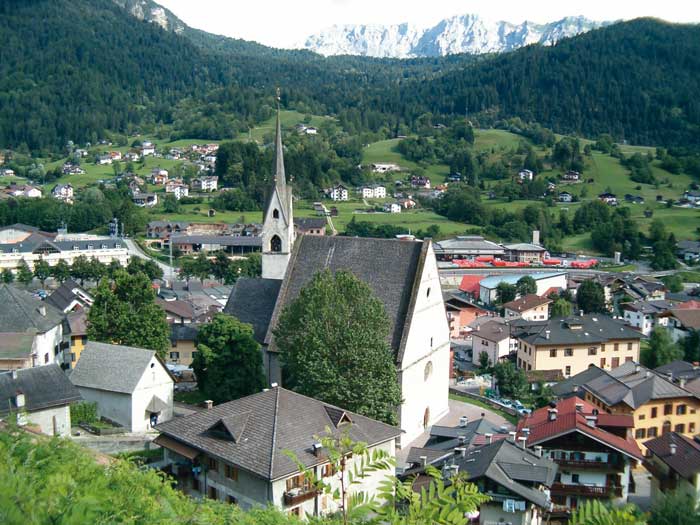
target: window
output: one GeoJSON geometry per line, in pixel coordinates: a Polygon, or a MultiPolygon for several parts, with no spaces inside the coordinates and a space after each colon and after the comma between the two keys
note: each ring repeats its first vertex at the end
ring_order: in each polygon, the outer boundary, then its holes
{"type": "Polygon", "coordinates": [[[629,362],[633,360],[632,356],[628,356],[625,358],[625,362],[629,362]]]}
{"type": "Polygon", "coordinates": [[[588,350],[588,355],[597,355],[597,348],[595,347],[589,347],[588,350]]]}
{"type": "Polygon", "coordinates": [[[665,404],[664,407],[664,415],[671,415],[673,412],[673,405],[671,404],[665,404]]]}
{"type": "Polygon", "coordinates": [[[646,431],[644,428],[640,428],[635,431],[635,438],[637,439],[641,439],[646,437],[646,431]]]}
{"type": "Polygon", "coordinates": [[[434,347],[433,346],[433,337],[431,337],[430,340],[430,348],[434,347]]]}
{"type": "Polygon", "coordinates": [[[218,499],[218,493],[216,488],[212,486],[211,485],[208,489],[208,496],[209,498],[214,500],[218,499]]]}
{"type": "Polygon", "coordinates": [[[568,366],[568,364],[565,368],[565,374],[566,376],[570,376],[571,374],[571,366],[568,366]]]}
{"type": "Polygon", "coordinates": [[[74,353],[69,354],[71,355],[71,362],[75,362],[76,360],[76,354],[74,353]]]}
{"type": "Polygon", "coordinates": [[[662,426],[662,434],[665,434],[671,431],[671,424],[669,421],[665,421],[662,426]]]}
{"type": "Polygon", "coordinates": [[[101,244],[101,249],[106,249],[108,248],[106,244],[101,244]]]}
{"type": "Polygon", "coordinates": [[[433,370],[432,360],[431,362],[430,360],[426,365],[424,371],[424,380],[426,381],[431,377],[433,370]]]}
{"type": "Polygon", "coordinates": [[[614,343],[614,351],[619,351],[619,343],[614,343]]]}
{"type": "Polygon", "coordinates": [[[175,360],[180,358],[180,356],[179,352],[170,352],[170,359],[175,360]]]}
{"type": "Polygon", "coordinates": [[[488,347],[489,345],[488,341],[484,340],[482,340],[482,345],[488,347]]]}
{"type": "Polygon", "coordinates": [[[555,349],[550,349],[550,357],[557,357],[557,350],[555,349]]]}
{"type": "Polygon", "coordinates": [[[426,297],[429,297],[431,292],[431,289],[430,286],[427,290],[426,295],[426,297]]]}
{"type": "Polygon", "coordinates": [[[238,469],[235,467],[226,464],[225,466],[224,464],[224,470],[226,478],[236,481],[238,481],[238,469]]]}
{"type": "Polygon", "coordinates": [[[653,407],[651,410],[651,418],[656,418],[658,414],[658,410],[657,407],[653,407]]]}
{"type": "Polygon", "coordinates": [[[685,415],[687,411],[687,408],[685,404],[678,404],[676,408],[676,415],[685,415]]]}
{"type": "Polygon", "coordinates": [[[600,368],[605,368],[606,364],[606,358],[601,358],[600,363],[600,368]]]}
{"type": "Polygon", "coordinates": [[[228,495],[226,501],[230,504],[237,504],[237,500],[234,496],[228,495]]]}
{"type": "Polygon", "coordinates": [[[655,427],[651,427],[647,429],[647,437],[651,438],[657,436],[657,428],[655,427]]]}
{"type": "Polygon", "coordinates": [[[300,517],[302,516],[301,511],[301,505],[289,510],[289,515],[300,517]]]}
{"type": "Polygon", "coordinates": [[[612,368],[615,368],[619,366],[619,357],[614,357],[613,359],[612,357],[612,362],[611,364],[612,368]]]}
{"type": "Polygon", "coordinates": [[[121,248],[121,244],[119,243],[115,243],[115,248],[117,249],[121,248]]]}
{"type": "Polygon", "coordinates": [[[579,474],[572,474],[571,479],[572,477],[572,483],[577,484],[579,483],[580,477],[579,479],[579,474]]]}
{"type": "Polygon", "coordinates": [[[531,371],[532,369],[532,368],[531,364],[528,364],[527,367],[528,371],[531,371]]]}
{"type": "Polygon", "coordinates": [[[696,428],[695,422],[690,422],[688,426],[688,432],[692,434],[696,433],[695,432],[695,428],[696,428]]]}
{"type": "Polygon", "coordinates": [[[282,250],[282,244],[281,240],[279,236],[275,235],[276,236],[273,236],[270,242],[270,247],[272,252],[281,252],[282,250]]]}
{"type": "Polygon", "coordinates": [[[273,212],[273,217],[274,219],[278,219],[279,217],[279,211],[278,209],[274,209],[273,212]]]}
{"type": "Polygon", "coordinates": [[[564,350],[565,354],[564,355],[568,357],[573,356],[573,350],[572,348],[568,348],[564,350]]]}
{"type": "Polygon", "coordinates": [[[210,457],[208,459],[208,469],[211,471],[218,471],[218,464],[216,460],[210,457]]]}
{"type": "Polygon", "coordinates": [[[44,355],[44,362],[46,365],[49,361],[49,355],[48,353],[44,355]]]}
{"type": "Polygon", "coordinates": [[[325,478],[332,476],[335,472],[335,470],[332,464],[329,463],[322,466],[322,477],[325,478]]]}
{"type": "Polygon", "coordinates": [[[87,246],[88,251],[89,250],[93,250],[94,249],[94,245],[91,244],[87,246]]]}
{"type": "Polygon", "coordinates": [[[674,431],[678,433],[685,433],[685,425],[683,424],[678,424],[674,426],[674,431]]]}
{"type": "Polygon", "coordinates": [[[304,474],[299,474],[286,479],[286,487],[287,491],[298,488],[304,490],[308,489],[310,486],[309,480],[307,480],[304,474]]]}
{"type": "Polygon", "coordinates": [[[640,420],[645,420],[646,416],[645,414],[640,414],[638,417],[639,420],[642,421],[640,420]]]}
{"type": "Polygon", "coordinates": [[[627,350],[630,351],[632,350],[633,346],[634,345],[630,342],[628,342],[627,345],[627,350]]]}

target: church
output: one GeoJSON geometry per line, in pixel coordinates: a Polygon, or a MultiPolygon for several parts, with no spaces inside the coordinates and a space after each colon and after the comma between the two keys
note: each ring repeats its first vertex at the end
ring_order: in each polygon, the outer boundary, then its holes
{"type": "Polygon", "coordinates": [[[450,349],[449,331],[435,256],[431,242],[334,236],[296,235],[294,226],[292,188],[288,185],[285,172],[280,118],[278,113],[276,128],[276,164],[264,213],[262,244],[262,278],[241,278],[236,283],[224,311],[253,326],[256,340],[262,345],[265,369],[269,383],[281,383],[280,358],[273,331],[283,309],[295,299],[316,273],[325,269],[332,271],[347,270],[370,286],[376,296],[383,302],[391,324],[389,341],[394,353],[402,395],[402,403],[399,410],[399,425],[402,430],[401,446],[405,446],[448,412],[450,349]]]}

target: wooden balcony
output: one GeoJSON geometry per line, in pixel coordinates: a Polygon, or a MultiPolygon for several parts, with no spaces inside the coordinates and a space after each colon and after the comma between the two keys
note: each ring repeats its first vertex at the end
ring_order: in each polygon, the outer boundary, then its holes
{"type": "Polygon", "coordinates": [[[551,493],[554,495],[568,495],[589,497],[618,498],[622,496],[622,488],[614,486],[597,486],[554,483],[551,488],[551,493]]]}
{"type": "Polygon", "coordinates": [[[299,504],[303,502],[314,498],[319,492],[315,489],[302,489],[298,490],[288,491],[284,493],[284,504],[287,506],[294,506],[299,504]]]}
{"type": "Polygon", "coordinates": [[[601,470],[622,470],[623,466],[618,464],[615,462],[609,463],[609,462],[586,460],[562,459],[554,459],[553,461],[562,467],[601,470]]]}

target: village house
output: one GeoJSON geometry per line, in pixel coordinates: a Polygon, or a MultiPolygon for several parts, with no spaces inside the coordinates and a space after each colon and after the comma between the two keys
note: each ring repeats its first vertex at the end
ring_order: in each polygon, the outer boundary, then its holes
{"type": "Polygon", "coordinates": [[[383,173],[401,171],[401,169],[399,165],[391,163],[375,163],[371,165],[372,172],[377,173],[383,173]]]}
{"type": "Polygon", "coordinates": [[[579,172],[570,170],[561,176],[562,180],[568,181],[571,182],[580,182],[581,180],[581,175],[579,172]]]}
{"type": "Polygon", "coordinates": [[[558,198],[559,202],[568,203],[574,202],[573,201],[573,196],[571,193],[567,192],[560,192],[558,196],[558,198]]]}
{"type": "Polygon", "coordinates": [[[63,175],[72,175],[85,174],[85,170],[78,165],[71,162],[67,162],[63,164],[61,170],[63,175]]]}
{"type": "Polygon", "coordinates": [[[625,322],[637,329],[645,336],[649,336],[654,328],[658,326],[667,326],[668,322],[668,317],[663,316],[664,313],[673,308],[675,303],[664,300],[649,301],[637,300],[639,301],[628,302],[621,305],[625,322]]]}
{"type": "Polygon", "coordinates": [[[67,346],[64,331],[64,315],[60,310],[44,302],[25,291],[11,285],[3,284],[0,287],[0,322],[0,370],[11,370],[53,364],[63,364],[64,360],[63,352],[67,346]]]}
{"type": "Polygon", "coordinates": [[[362,186],[359,191],[363,199],[377,199],[386,198],[386,187],[381,185],[371,185],[367,186],[362,186]]]}
{"type": "Polygon", "coordinates": [[[158,185],[164,185],[168,182],[169,174],[167,170],[160,168],[154,168],[151,172],[150,180],[151,184],[158,185]]]}
{"type": "Polygon", "coordinates": [[[165,190],[166,194],[172,193],[175,197],[178,200],[189,195],[189,187],[180,180],[171,180],[165,183],[165,190]]]}
{"type": "Polygon", "coordinates": [[[532,181],[534,178],[534,172],[528,169],[523,169],[518,172],[518,179],[521,183],[525,181],[532,181]]]}
{"type": "Polygon", "coordinates": [[[101,165],[110,165],[114,162],[113,161],[112,157],[108,154],[103,154],[96,157],[96,164],[101,165]]]}
{"type": "Polygon", "coordinates": [[[13,182],[4,189],[4,194],[15,197],[34,198],[42,198],[42,192],[39,188],[29,185],[19,185],[13,182]]]}
{"type": "MultiPolygon", "coordinates": [[[[275,386],[262,392],[215,406],[206,410],[159,424],[156,429],[162,434],[154,442],[165,449],[165,459],[170,465],[179,488],[187,493],[237,504],[245,509],[272,505],[286,513],[300,517],[324,515],[338,511],[338,501],[330,494],[320,494],[286,452],[292,452],[301,464],[337,490],[339,482],[318,439],[329,431],[334,436],[347,435],[351,440],[365,442],[369,452],[382,451],[392,458],[395,454],[395,442],[400,433],[399,429],[288,390],[275,386]]],[[[351,492],[362,492],[371,497],[375,495],[380,482],[394,472],[379,470],[369,474],[352,486],[351,492]]],[[[348,468],[352,471],[361,458],[348,456],[348,468]]]]}
{"type": "Polygon", "coordinates": [[[13,169],[9,168],[1,168],[0,171],[0,177],[13,177],[15,176],[15,172],[13,169]]]}
{"type": "Polygon", "coordinates": [[[683,199],[690,203],[695,204],[700,203],[700,191],[696,190],[686,190],[683,195],[683,199]]]}
{"type": "Polygon", "coordinates": [[[64,313],[68,313],[73,311],[77,311],[88,308],[94,303],[94,298],[73,280],[69,279],[65,281],[45,299],[45,303],[52,305],[64,313]]]}
{"type": "Polygon", "coordinates": [[[328,189],[326,193],[329,198],[334,201],[347,201],[349,198],[349,193],[347,188],[341,184],[328,189]]]}
{"type": "Polygon", "coordinates": [[[431,182],[429,178],[422,176],[412,176],[410,180],[411,186],[415,188],[430,189],[431,187],[431,182]]]}
{"type": "Polygon", "coordinates": [[[294,218],[294,224],[297,237],[298,235],[326,235],[326,225],[327,223],[325,218],[294,218]]]}
{"type": "Polygon", "coordinates": [[[614,414],[632,415],[634,419],[634,436],[640,448],[644,451],[644,442],[648,439],[673,431],[692,438],[698,431],[698,415],[700,408],[700,399],[691,392],[685,389],[685,383],[676,385],[663,374],[648,369],[632,361],[611,370],[603,370],[597,367],[587,371],[585,376],[574,376],[568,385],[558,385],[556,394],[562,396],[571,391],[596,406],[599,410],[614,414]]]}
{"type": "Polygon", "coordinates": [[[382,208],[384,212],[389,213],[401,213],[402,208],[401,205],[395,202],[390,202],[392,203],[385,203],[382,208]]]}
{"type": "Polygon", "coordinates": [[[645,464],[646,468],[652,475],[651,497],[654,503],[661,501],[665,494],[674,491],[679,494],[690,497],[697,507],[700,502],[700,443],[693,439],[674,432],[667,432],[661,436],[645,442],[645,446],[650,455],[645,464]]]}
{"type": "Polygon", "coordinates": [[[463,259],[481,257],[502,257],[506,254],[503,246],[488,240],[481,236],[475,235],[459,236],[439,242],[434,242],[434,248],[436,256],[439,260],[444,260],[463,259]]]}
{"type": "Polygon", "coordinates": [[[74,187],[70,184],[57,184],[52,191],[52,196],[56,199],[61,200],[67,202],[72,202],[74,194],[74,187]]]}
{"type": "Polygon", "coordinates": [[[665,320],[673,341],[677,342],[686,337],[694,330],[700,330],[700,308],[684,308],[678,307],[669,310],[663,313],[659,314],[659,321],[665,320]]]}
{"type": "MultiPolygon", "coordinates": [[[[467,523],[476,523],[483,525],[512,523],[534,525],[542,525],[552,506],[549,490],[554,484],[558,469],[556,463],[514,443],[509,439],[496,439],[488,432],[485,445],[468,449],[464,446],[457,446],[452,453],[438,461],[433,462],[433,466],[441,468],[446,484],[450,484],[451,477],[461,474],[469,481],[475,484],[481,493],[488,495],[492,499],[480,505],[478,517],[467,523]]],[[[425,466],[404,471],[401,478],[416,475],[412,488],[418,493],[433,479],[424,472],[425,466]]]]}
{"type": "Polygon", "coordinates": [[[210,192],[217,191],[218,187],[218,176],[203,176],[191,180],[191,186],[193,191],[206,192],[210,192]]]}
{"type": "Polygon", "coordinates": [[[262,239],[262,279],[238,279],[224,312],[237,316],[250,301],[237,292],[240,285],[261,304],[274,306],[272,310],[258,309],[262,317],[255,323],[266,328],[264,343],[264,362],[269,383],[280,383],[282,378],[279,350],[274,334],[281,312],[288,306],[319,271],[349,271],[369,286],[385,307],[390,323],[388,343],[393,351],[403,399],[398,416],[402,431],[401,444],[408,443],[448,412],[448,392],[450,369],[450,350],[449,331],[436,260],[430,242],[424,242],[332,236],[301,235],[295,238],[291,187],[286,186],[280,125],[278,120],[276,144],[276,170],[265,212],[262,239]],[[282,281],[279,286],[269,285],[270,280],[282,281]]]}
{"type": "Polygon", "coordinates": [[[681,259],[688,264],[695,264],[700,262],[700,242],[698,241],[681,240],[677,244],[676,248],[677,254],[681,259]]]}
{"type": "Polygon", "coordinates": [[[545,321],[549,319],[549,306],[552,300],[546,297],[541,297],[535,294],[529,294],[507,303],[503,304],[505,319],[514,319],[519,318],[531,321],[545,321]]]}
{"type": "Polygon", "coordinates": [[[82,351],[87,343],[87,310],[80,309],[75,311],[71,312],[66,315],[66,319],[69,329],[70,344],[69,348],[69,352],[66,358],[66,368],[74,368],[75,364],[79,361],[82,351]]]}
{"type": "Polygon", "coordinates": [[[0,418],[5,419],[12,416],[20,426],[29,425],[37,427],[44,434],[51,436],[71,436],[71,426],[70,405],[81,400],[81,395],[71,383],[62,369],[56,364],[46,366],[23,369],[0,373],[0,418]]]}
{"type": "Polygon", "coordinates": [[[608,192],[606,192],[599,195],[598,194],[598,199],[603,202],[609,205],[613,206],[617,206],[618,202],[616,195],[608,192]]]}
{"type": "Polygon", "coordinates": [[[643,458],[641,451],[631,435],[631,428],[635,425],[631,415],[612,415],[601,411],[595,406],[577,397],[573,397],[549,406],[541,408],[520,420],[517,427],[517,438],[524,441],[524,445],[536,449],[537,455],[554,461],[560,468],[550,489],[554,507],[550,516],[550,523],[567,523],[571,510],[590,500],[605,500],[614,505],[627,503],[633,469],[643,458]]]}
{"type": "Polygon", "coordinates": [[[494,319],[486,322],[476,324],[475,329],[471,331],[472,345],[472,362],[477,366],[480,364],[481,354],[485,353],[488,355],[490,367],[509,357],[514,348],[513,341],[511,338],[510,326],[506,323],[494,319]]]}
{"type": "Polygon", "coordinates": [[[465,338],[471,331],[470,324],[478,317],[491,315],[491,312],[483,309],[472,303],[466,295],[460,294],[450,294],[445,297],[445,304],[450,332],[450,338],[453,339],[465,338]]]}
{"type": "Polygon", "coordinates": [[[132,195],[132,200],[136,206],[143,207],[155,207],[158,203],[158,195],[155,193],[143,193],[139,192],[132,195]]]}
{"type": "Polygon", "coordinates": [[[141,145],[140,150],[140,154],[143,156],[149,156],[154,155],[156,150],[155,146],[152,142],[148,141],[144,141],[141,145]]]}
{"type": "Polygon", "coordinates": [[[198,326],[193,324],[171,324],[171,336],[170,334],[171,347],[168,352],[167,363],[177,364],[191,367],[195,355],[197,351],[196,342],[198,331],[198,326]]]}
{"type": "Polygon", "coordinates": [[[639,361],[641,333],[609,317],[598,314],[585,315],[551,319],[545,322],[524,321],[513,327],[514,336],[518,341],[517,365],[526,370],[547,370],[560,369],[565,377],[569,377],[585,370],[592,364],[604,369],[617,368],[621,363],[639,361]]]}
{"type": "Polygon", "coordinates": [[[193,305],[187,301],[183,300],[165,300],[159,297],[155,301],[157,305],[163,309],[166,315],[166,321],[171,324],[188,324],[193,322],[195,314],[193,305]]]}
{"type": "Polygon", "coordinates": [[[514,262],[540,263],[546,258],[547,250],[538,244],[528,243],[516,243],[512,244],[504,244],[505,253],[504,260],[514,262]]]}
{"type": "Polygon", "coordinates": [[[130,432],[144,432],[152,429],[156,423],[170,420],[173,416],[173,377],[154,351],[138,348],[89,341],[83,350],[79,359],[70,375],[70,380],[78,389],[84,400],[97,403],[98,415],[122,426],[130,432]]]}

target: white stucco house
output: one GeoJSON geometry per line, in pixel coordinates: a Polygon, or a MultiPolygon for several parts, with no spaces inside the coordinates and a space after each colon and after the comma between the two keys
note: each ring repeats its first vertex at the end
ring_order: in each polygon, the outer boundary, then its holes
{"type": "MultiPolygon", "coordinates": [[[[180,487],[188,493],[237,504],[246,509],[271,505],[290,514],[301,517],[325,515],[338,510],[338,500],[331,494],[319,494],[286,451],[293,453],[306,469],[312,469],[315,476],[330,484],[333,489],[340,488],[338,473],[333,472],[325,451],[317,438],[328,435],[327,430],[334,436],[348,435],[352,440],[366,443],[369,451],[383,450],[392,459],[395,454],[395,442],[401,431],[397,428],[279,387],[275,387],[263,392],[218,405],[209,409],[159,424],[156,429],[161,432],[154,442],[165,449],[165,456],[180,487]]],[[[369,496],[375,495],[380,483],[393,473],[391,469],[374,471],[353,486],[350,492],[362,492],[369,496]]],[[[348,468],[352,471],[361,458],[350,456],[348,468]]]]}
{"type": "Polygon", "coordinates": [[[143,432],[151,430],[155,424],[170,420],[173,416],[173,378],[163,362],[154,351],[138,348],[94,342],[87,343],[70,376],[71,382],[77,387],[85,401],[97,403],[98,415],[123,426],[131,432],[143,432]]]}
{"type": "Polygon", "coordinates": [[[29,425],[37,427],[42,433],[51,436],[69,436],[71,431],[70,403],[81,401],[81,396],[79,392],[71,383],[63,370],[56,364],[46,366],[16,370],[0,374],[0,419],[5,420],[14,419],[20,426],[29,425]]]}
{"type": "Polygon", "coordinates": [[[475,329],[471,331],[472,343],[472,361],[476,366],[480,363],[479,359],[482,352],[484,352],[489,356],[489,364],[494,365],[503,359],[507,358],[513,350],[514,342],[510,335],[510,327],[505,323],[494,319],[486,322],[476,324],[475,329]]]}

